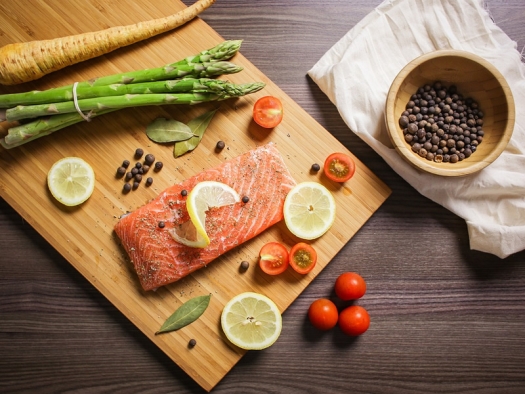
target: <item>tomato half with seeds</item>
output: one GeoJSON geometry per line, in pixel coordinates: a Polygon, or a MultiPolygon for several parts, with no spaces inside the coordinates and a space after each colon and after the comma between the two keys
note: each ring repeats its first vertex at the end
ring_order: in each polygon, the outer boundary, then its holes
{"type": "Polygon", "coordinates": [[[349,180],[354,175],[355,171],[355,163],[353,159],[349,156],[343,153],[333,153],[326,158],[324,165],[324,172],[327,177],[331,180],[337,182],[344,182],[349,180]]]}
{"type": "Polygon", "coordinates": [[[281,102],[278,98],[271,96],[265,96],[257,100],[258,101],[254,104],[253,113],[253,118],[256,123],[262,127],[267,128],[273,128],[280,124],[282,120],[283,116],[283,106],[281,102]]]}
{"type": "Polygon", "coordinates": [[[264,245],[261,249],[259,255],[259,265],[263,272],[270,275],[277,275],[282,273],[288,268],[289,264],[289,255],[288,251],[285,246],[277,242],[271,242],[264,245]]]}
{"type": "Polygon", "coordinates": [[[301,242],[293,246],[289,254],[289,262],[291,267],[297,272],[301,274],[306,274],[310,272],[315,267],[317,260],[317,254],[314,248],[310,245],[303,242],[301,242]]]}

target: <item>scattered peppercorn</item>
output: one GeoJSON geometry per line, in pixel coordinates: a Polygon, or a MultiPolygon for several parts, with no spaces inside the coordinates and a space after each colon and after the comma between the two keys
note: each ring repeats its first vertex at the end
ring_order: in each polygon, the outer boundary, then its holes
{"type": "Polygon", "coordinates": [[[164,228],[165,226],[165,222],[163,221],[159,221],[158,226],[160,228],[164,228]]]}
{"type": "Polygon", "coordinates": [[[249,267],[249,265],[250,265],[248,261],[242,261],[240,267],[242,271],[246,271],[249,267]]]}
{"type": "Polygon", "coordinates": [[[181,190],[181,194],[182,196],[186,196],[188,195],[188,191],[186,189],[182,189],[184,190],[181,190]]]}
{"type": "Polygon", "coordinates": [[[479,105],[471,97],[465,98],[457,91],[457,87],[453,85],[447,87],[438,81],[433,84],[426,84],[418,89],[416,93],[412,95],[399,119],[399,124],[403,131],[405,140],[411,147],[412,151],[428,160],[438,162],[455,163],[471,156],[475,151],[478,144],[482,142],[484,134],[482,127],[484,113],[479,109],[479,105]]]}
{"type": "Polygon", "coordinates": [[[221,140],[219,141],[218,141],[216,145],[216,149],[219,151],[225,148],[225,142],[221,140]]]}
{"type": "Polygon", "coordinates": [[[125,168],[122,166],[117,169],[117,174],[116,174],[119,178],[124,176],[126,172],[126,168],[125,168]]]}
{"type": "Polygon", "coordinates": [[[318,163],[314,163],[313,165],[312,163],[311,170],[314,172],[318,172],[320,169],[320,165],[318,163]]]}
{"type": "Polygon", "coordinates": [[[191,339],[188,344],[189,347],[191,348],[195,347],[197,343],[195,339],[191,339]]]}
{"type": "Polygon", "coordinates": [[[150,165],[154,163],[155,161],[155,156],[152,154],[148,154],[145,156],[145,160],[144,160],[146,165],[150,165]]]}
{"type": "MultiPolygon", "coordinates": [[[[151,168],[154,162],[155,164],[155,171],[159,171],[163,167],[163,163],[159,162],[155,163],[155,156],[149,152],[144,158],[144,162],[136,161],[131,169],[127,172],[127,168],[131,165],[130,160],[123,160],[122,165],[117,169],[116,176],[120,178],[124,176],[125,182],[133,181],[131,183],[123,186],[123,191],[128,192],[131,190],[135,190],[139,187],[143,177],[143,174],[147,173],[151,168]]],[[[134,159],[140,159],[144,154],[144,150],[141,148],[136,148],[134,155],[134,159]]],[[[146,186],[151,186],[153,179],[152,177],[148,177],[145,182],[146,186]]]]}
{"type": "Polygon", "coordinates": [[[247,196],[243,196],[242,198],[242,202],[246,204],[247,203],[249,202],[249,197],[247,196]]]}

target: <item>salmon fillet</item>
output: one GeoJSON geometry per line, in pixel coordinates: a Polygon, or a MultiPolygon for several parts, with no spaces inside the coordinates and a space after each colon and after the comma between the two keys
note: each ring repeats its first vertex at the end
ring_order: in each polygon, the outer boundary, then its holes
{"type": "Polygon", "coordinates": [[[283,219],[284,198],[296,183],[289,172],[275,144],[270,143],[229,160],[214,168],[206,170],[178,184],[169,187],[147,204],[120,219],[114,229],[130,258],[144,290],[151,290],[176,281],[201,268],[231,249],[256,236],[274,224],[283,219]],[[190,219],[186,207],[186,198],[180,192],[185,189],[189,193],[196,184],[202,181],[217,181],[229,185],[242,197],[247,196],[249,201],[211,209],[207,212],[205,226],[211,242],[206,248],[192,248],[179,243],[170,235],[171,231],[190,219]],[[159,226],[160,221],[164,222],[164,227],[159,226]]]}

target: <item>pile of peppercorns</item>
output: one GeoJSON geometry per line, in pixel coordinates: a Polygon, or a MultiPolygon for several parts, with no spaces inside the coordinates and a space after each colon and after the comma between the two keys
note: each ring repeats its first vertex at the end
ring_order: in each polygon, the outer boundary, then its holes
{"type": "Polygon", "coordinates": [[[405,110],[399,119],[399,124],[403,131],[405,141],[411,145],[412,151],[430,161],[455,163],[471,156],[483,140],[484,132],[482,128],[484,114],[478,107],[478,103],[471,98],[464,98],[457,90],[455,84],[447,87],[438,81],[433,84],[426,84],[418,89],[407,104],[405,110]]]}
{"type": "MultiPolygon", "coordinates": [[[[124,160],[121,165],[117,170],[116,176],[121,179],[123,176],[126,182],[123,187],[123,192],[126,193],[132,190],[136,190],[141,184],[144,174],[148,173],[152,165],[154,165],[154,171],[158,172],[162,169],[163,163],[159,161],[155,162],[155,158],[153,154],[147,154],[144,159],[144,162],[137,161],[133,167],[129,170],[130,160],[124,160]]],[[[143,149],[137,148],[133,157],[137,160],[141,159],[144,153],[143,149]]],[[[147,177],[144,185],[149,186],[153,183],[153,177],[147,177]]]]}

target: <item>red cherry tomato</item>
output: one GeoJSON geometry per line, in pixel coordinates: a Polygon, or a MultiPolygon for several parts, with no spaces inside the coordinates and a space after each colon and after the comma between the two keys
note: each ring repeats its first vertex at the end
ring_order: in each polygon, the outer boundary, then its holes
{"type": "Polygon", "coordinates": [[[355,171],[355,163],[351,157],[345,154],[341,153],[333,153],[326,158],[324,165],[324,172],[327,177],[331,180],[337,182],[344,182],[350,179],[354,175],[355,171]]]}
{"type": "Polygon", "coordinates": [[[256,123],[262,127],[267,128],[273,128],[280,124],[282,120],[283,116],[283,107],[281,102],[278,98],[271,96],[265,96],[257,100],[258,101],[254,104],[253,113],[253,118],[256,123]]]}
{"type": "Polygon", "coordinates": [[[292,268],[297,272],[301,274],[306,274],[310,272],[315,267],[317,260],[317,254],[315,250],[311,245],[301,242],[292,247],[289,256],[289,262],[292,268]]]}
{"type": "Polygon", "coordinates": [[[259,256],[259,265],[262,270],[266,273],[270,275],[277,275],[283,272],[288,268],[289,264],[289,254],[285,246],[277,242],[270,242],[263,246],[260,251],[259,256]]]}
{"type": "Polygon", "coordinates": [[[351,300],[355,300],[361,298],[365,294],[366,290],[366,283],[364,279],[358,274],[354,272],[345,272],[339,276],[336,280],[334,288],[336,295],[342,300],[346,301],[351,300]]]}
{"type": "Polygon", "coordinates": [[[311,323],[317,329],[325,331],[335,327],[338,321],[338,311],[336,305],[331,301],[327,299],[318,299],[310,305],[308,312],[308,316],[311,323]]]}
{"type": "Polygon", "coordinates": [[[346,334],[352,336],[357,336],[362,334],[368,330],[370,323],[370,318],[368,312],[364,308],[360,306],[355,305],[345,308],[339,315],[339,326],[342,331],[346,334]]]}

